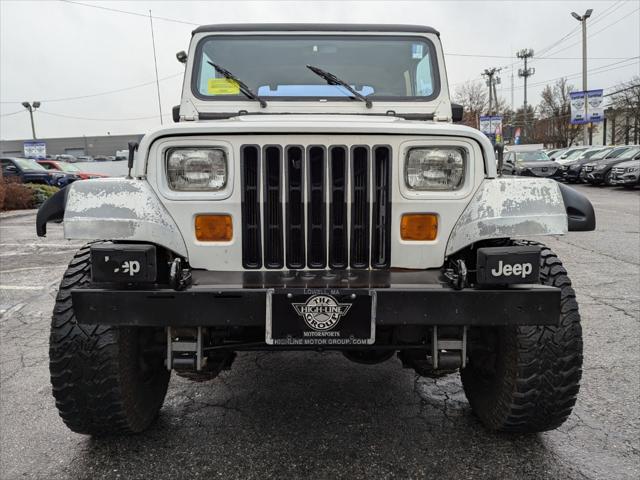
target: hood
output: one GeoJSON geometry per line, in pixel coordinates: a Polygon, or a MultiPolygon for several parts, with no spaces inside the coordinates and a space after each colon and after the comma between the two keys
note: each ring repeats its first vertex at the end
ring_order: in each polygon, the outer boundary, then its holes
{"type": "Polygon", "coordinates": [[[619,163],[617,166],[618,167],[626,168],[631,167],[640,167],[640,160],[627,160],[619,163]]]}
{"type": "Polygon", "coordinates": [[[540,167],[556,169],[560,166],[555,162],[550,160],[548,161],[520,161],[516,162],[516,167],[527,168],[538,168],[540,167]]]}

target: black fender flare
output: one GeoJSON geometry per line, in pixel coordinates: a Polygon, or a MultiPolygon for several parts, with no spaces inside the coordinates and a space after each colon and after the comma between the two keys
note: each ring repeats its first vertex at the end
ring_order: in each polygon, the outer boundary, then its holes
{"type": "Polygon", "coordinates": [[[596,218],[593,206],[587,197],[573,188],[558,182],[558,184],[565,206],[567,214],[568,226],[568,231],[593,231],[596,227],[596,218]]]}
{"type": "Polygon", "coordinates": [[[68,191],[68,186],[65,186],[43,203],[38,210],[36,220],[36,232],[39,237],[46,237],[46,227],[47,223],[52,221],[56,222],[60,222],[63,220],[66,207],[68,191]]]}

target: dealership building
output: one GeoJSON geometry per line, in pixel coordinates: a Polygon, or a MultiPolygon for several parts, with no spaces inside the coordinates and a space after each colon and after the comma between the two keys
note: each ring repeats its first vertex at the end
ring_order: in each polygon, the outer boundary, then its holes
{"type": "Polygon", "coordinates": [[[67,154],[77,156],[87,155],[90,156],[114,156],[117,150],[128,150],[128,142],[139,142],[143,136],[142,134],[126,135],[86,136],[79,137],[47,138],[33,140],[29,139],[21,140],[0,140],[0,154],[3,156],[10,156],[21,157],[25,156],[25,146],[29,147],[35,144],[43,145],[46,150],[46,155],[54,155],[67,154]]]}

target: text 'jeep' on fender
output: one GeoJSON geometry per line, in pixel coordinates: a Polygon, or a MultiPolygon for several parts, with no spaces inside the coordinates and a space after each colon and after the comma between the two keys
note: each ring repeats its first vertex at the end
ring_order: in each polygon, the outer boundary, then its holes
{"type": "Polygon", "coordinates": [[[37,233],[45,236],[47,222],[63,220],[65,238],[91,240],[75,255],[61,283],[52,320],[50,363],[53,392],[61,417],[73,431],[97,435],[140,432],[151,424],[163,404],[171,370],[193,380],[209,380],[231,365],[237,350],[340,350],[349,359],[369,365],[390,359],[396,352],[403,365],[425,376],[438,376],[460,370],[465,392],[474,411],[489,428],[514,432],[532,432],[556,428],[569,416],[578,392],[582,361],[582,338],[578,308],[568,275],[556,255],[531,237],[595,229],[594,211],[587,199],[572,189],[545,178],[505,178],[497,175],[492,143],[477,130],[452,123],[461,113],[450,101],[443,51],[437,30],[423,26],[275,24],[267,25],[210,25],[194,30],[189,52],[177,55],[186,65],[181,104],[174,109],[175,125],[154,131],[130,148],[130,177],[78,181],[51,198],[38,212],[37,233]]]}

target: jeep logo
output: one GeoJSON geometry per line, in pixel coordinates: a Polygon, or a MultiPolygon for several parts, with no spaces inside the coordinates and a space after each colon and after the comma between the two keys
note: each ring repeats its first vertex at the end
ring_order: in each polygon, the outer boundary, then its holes
{"type": "Polygon", "coordinates": [[[532,263],[516,264],[503,264],[503,260],[499,260],[497,270],[492,268],[491,273],[494,277],[507,276],[520,276],[524,278],[532,272],[532,263]]]}

